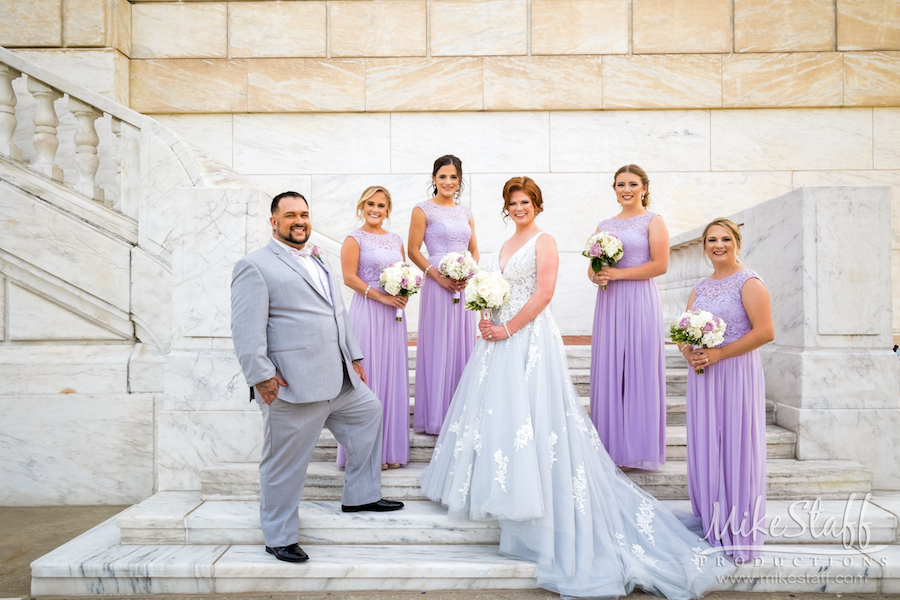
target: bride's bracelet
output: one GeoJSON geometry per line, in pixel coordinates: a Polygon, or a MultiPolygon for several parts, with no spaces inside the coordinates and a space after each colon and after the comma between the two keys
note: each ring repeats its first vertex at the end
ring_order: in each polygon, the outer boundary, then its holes
{"type": "Polygon", "coordinates": [[[507,334],[508,338],[511,338],[511,335],[508,329],[506,324],[504,322],[503,327],[507,334]]]}

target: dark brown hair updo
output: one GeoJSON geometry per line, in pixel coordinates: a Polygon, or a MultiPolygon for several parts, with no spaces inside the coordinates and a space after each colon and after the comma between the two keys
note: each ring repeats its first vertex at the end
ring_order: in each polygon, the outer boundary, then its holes
{"type": "Polygon", "coordinates": [[[616,181],[619,174],[626,173],[630,173],[638,176],[640,179],[646,191],[642,199],[642,206],[646,208],[649,205],[650,201],[649,179],[647,173],[637,165],[631,164],[621,167],[615,174],[612,186],[615,190],[616,181]]]}
{"type": "Polygon", "coordinates": [[[543,211],[542,204],[543,204],[541,191],[537,184],[530,178],[526,176],[510,178],[505,184],[502,193],[504,201],[504,207],[502,213],[506,220],[509,216],[508,207],[513,193],[519,191],[523,192],[530,197],[535,211],[535,217],[543,211]]]}
{"type": "MultiPolygon", "coordinates": [[[[459,186],[457,194],[455,198],[458,203],[459,201],[459,195],[462,193],[464,185],[463,178],[463,172],[461,160],[457,157],[453,155],[444,155],[435,160],[433,167],[432,176],[434,178],[439,170],[444,166],[451,165],[455,167],[459,180],[459,186]]],[[[431,189],[433,197],[437,195],[437,188],[433,181],[431,189]]]]}

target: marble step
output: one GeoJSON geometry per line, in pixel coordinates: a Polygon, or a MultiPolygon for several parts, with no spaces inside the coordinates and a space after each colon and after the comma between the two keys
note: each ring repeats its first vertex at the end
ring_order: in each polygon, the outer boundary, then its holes
{"type": "MultiPolygon", "coordinates": [[[[121,545],[114,517],[33,562],[31,596],[81,596],[94,595],[139,596],[159,594],[279,594],[301,592],[359,591],[510,590],[535,588],[534,563],[499,555],[497,544],[460,545],[322,545],[306,547],[311,557],[307,563],[294,564],[278,561],[266,553],[262,545],[121,545]]],[[[893,545],[859,549],[830,544],[767,545],[757,561],[739,566],[733,574],[720,580],[713,589],[767,592],[890,593],[900,592],[900,546],[893,545]]]]}
{"type": "MultiPolygon", "coordinates": [[[[682,395],[667,395],[666,402],[666,421],[667,425],[677,425],[684,426],[686,423],[686,396],[682,395]]],[[[770,425],[775,423],[774,403],[768,399],[766,402],[766,423],[770,425]]],[[[588,414],[590,414],[590,398],[587,396],[580,396],[579,400],[581,404],[585,409],[588,414]]],[[[410,426],[413,427],[413,414],[415,401],[412,396],[409,401],[410,421],[410,426]]]]}
{"type": "MultiPolygon", "coordinates": [[[[590,365],[591,349],[590,345],[566,345],[565,348],[569,369],[589,369],[590,365]]],[[[680,352],[678,352],[677,346],[672,344],[666,344],[665,349],[665,363],[667,368],[684,368],[687,364],[680,352]]],[[[414,371],[417,352],[417,346],[410,346],[408,349],[409,361],[409,368],[414,371]]]]}
{"type": "MultiPolygon", "coordinates": [[[[305,502],[300,505],[299,543],[303,545],[341,544],[499,544],[499,527],[496,521],[475,521],[450,519],[444,506],[428,501],[409,501],[403,510],[390,513],[342,513],[339,502],[305,502]]],[[[264,544],[259,516],[259,503],[255,501],[202,501],[199,492],[162,492],[122,513],[117,520],[121,544],[264,544]]],[[[842,544],[845,539],[852,544],[894,544],[900,542],[898,515],[879,506],[880,498],[875,494],[869,502],[859,498],[816,502],[811,499],[795,501],[767,501],[765,520],[766,544],[842,544]]],[[[690,501],[662,501],[669,509],[691,513],[690,501]]]]}
{"type": "MultiPolygon", "coordinates": [[[[768,479],[767,498],[774,500],[794,500],[803,498],[842,499],[851,493],[864,494],[870,491],[872,474],[870,469],[858,463],[842,460],[819,460],[769,459],[767,463],[768,479]]],[[[201,491],[203,500],[259,500],[258,464],[254,463],[221,463],[200,470],[201,491]]],[[[687,464],[682,461],[669,461],[657,471],[632,471],[627,475],[639,486],[660,500],[682,500],[688,498],[687,483],[687,464]]],[[[330,462],[310,462],[303,494],[303,500],[340,500],[343,481],[343,470],[330,462]]],[[[399,469],[390,469],[382,472],[382,492],[384,498],[400,500],[425,500],[416,480],[427,463],[411,463],[399,469]]]]}
{"type": "MultiPolygon", "coordinates": [[[[666,394],[674,396],[682,396],[686,394],[687,373],[685,368],[666,368],[666,394]]],[[[590,368],[576,368],[570,370],[570,374],[577,393],[582,397],[590,395],[590,368]]],[[[412,369],[409,374],[409,393],[412,397],[415,392],[415,384],[416,372],[412,369]]]]}
{"type": "MultiPolygon", "coordinates": [[[[793,458],[796,439],[795,433],[775,425],[766,425],[767,458],[793,458]]],[[[685,425],[668,425],[666,429],[666,460],[686,460],[687,454],[686,443],[687,435],[685,425]]],[[[436,442],[436,436],[410,431],[410,447],[409,462],[429,462],[436,442]]],[[[332,433],[327,429],[323,429],[313,454],[312,461],[335,461],[337,454],[337,442],[332,433]]]]}

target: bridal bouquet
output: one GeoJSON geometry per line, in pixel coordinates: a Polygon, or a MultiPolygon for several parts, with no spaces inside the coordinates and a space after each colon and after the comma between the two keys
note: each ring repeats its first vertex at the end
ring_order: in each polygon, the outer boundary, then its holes
{"type": "MultiPolygon", "coordinates": [[[[398,262],[384,268],[381,273],[379,281],[382,288],[390,295],[408,297],[418,292],[423,285],[424,279],[422,275],[413,272],[409,264],[402,262],[398,262]]],[[[402,309],[396,308],[395,321],[402,321],[402,309]]]]}
{"type": "MultiPolygon", "coordinates": [[[[583,252],[583,256],[590,258],[592,270],[597,273],[605,266],[613,266],[624,256],[624,250],[621,241],[616,234],[603,231],[600,231],[590,236],[587,241],[583,252]]],[[[606,286],[601,286],[604,291],[606,286]]]]}
{"type": "MultiPolygon", "coordinates": [[[[670,337],[673,342],[688,344],[695,347],[713,348],[722,344],[727,326],[724,320],[707,311],[699,310],[691,310],[684,312],[670,327],[670,337]]],[[[704,369],[694,370],[697,375],[704,373],[704,369]]]]}
{"type": "MultiPolygon", "coordinates": [[[[444,276],[457,281],[469,281],[475,274],[478,267],[470,252],[466,251],[463,253],[452,252],[445,255],[441,260],[438,266],[438,271],[444,276]]],[[[453,303],[460,303],[460,292],[455,292],[453,298],[453,303]]]]}
{"type": "Polygon", "coordinates": [[[484,318],[490,319],[490,309],[499,309],[509,301],[511,294],[511,290],[508,283],[499,272],[480,271],[468,280],[465,291],[466,297],[465,308],[472,311],[483,311],[484,318]]]}

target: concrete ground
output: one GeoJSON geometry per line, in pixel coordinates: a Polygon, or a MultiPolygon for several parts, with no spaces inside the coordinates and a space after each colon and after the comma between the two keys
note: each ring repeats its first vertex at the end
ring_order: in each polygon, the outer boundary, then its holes
{"type": "MultiPolygon", "coordinates": [[[[30,563],[38,558],[126,508],[122,506],[100,506],[78,507],[65,506],[61,507],[0,507],[0,599],[30,599],[30,563]]],[[[265,594],[249,596],[154,596],[155,600],[417,600],[559,600],[559,595],[541,590],[519,591],[500,591],[393,592],[321,592],[275,596],[265,594]]],[[[710,600],[876,600],[884,599],[900,600],[900,596],[852,594],[750,593],[715,592],[704,597],[710,600]]],[[[138,600],[151,597],[130,596],[122,597],[103,596],[104,600],[138,600]]],[[[655,598],[641,593],[635,593],[628,597],[637,600],[655,598]]]]}

